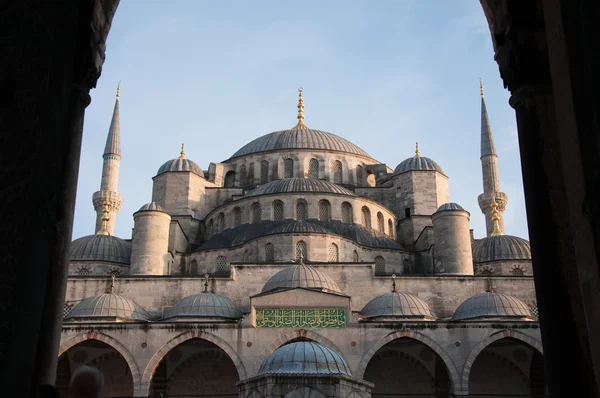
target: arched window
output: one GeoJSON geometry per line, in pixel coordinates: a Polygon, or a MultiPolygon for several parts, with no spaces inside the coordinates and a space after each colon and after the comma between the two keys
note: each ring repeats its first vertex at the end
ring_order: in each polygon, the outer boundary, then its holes
{"type": "Polygon", "coordinates": [[[308,217],[307,210],[307,205],[305,201],[301,200],[299,200],[296,204],[296,220],[299,221],[306,221],[308,217]]]}
{"type": "Polygon", "coordinates": [[[319,162],[316,158],[312,158],[309,162],[309,178],[318,179],[319,177],[319,162]]]}
{"type": "Polygon", "coordinates": [[[333,182],[339,184],[341,184],[343,179],[342,168],[342,164],[341,162],[336,160],[337,161],[334,161],[332,166],[333,176],[333,182]]]}
{"type": "Polygon", "coordinates": [[[371,214],[369,208],[365,206],[363,206],[361,210],[362,220],[362,225],[366,228],[370,229],[371,227],[371,214]]]}
{"type": "Polygon", "coordinates": [[[250,254],[249,250],[245,250],[242,257],[242,261],[245,262],[249,262],[250,260],[250,254]]]}
{"type": "Polygon", "coordinates": [[[377,213],[378,230],[381,234],[385,233],[385,227],[383,214],[380,212],[377,213]]]}
{"type": "Polygon", "coordinates": [[[260,182],[261,184],[265,184],[268,182],[269,174],[269,163],[267,160],[263,160],[261,163],[261,171],[260,182]]]}
{"type": "Polygon", "coordinates": [[[214,230],[214,223],[212,218],[209,222],[207,229],[207,236],[211,236],[213,234],[214,230]]]}
{"type": "Polygon", "coordinates": [[[240,168],[239,175],[240,185],[243,186],[247,185],[247,172],[246,165],[241,165],[240,168]]]}
{"type": "Polygon", "coordinates": [[[522,268],[516,267],[509,272],[513,275],[518,276],[523,276],[524,274],[524,272],[522,268]]]}
{"type": "Polygon", "coordinates": [[[411,217],[410,216],[410,208],[405,208],[404,214],[405,212],[405,218],[411,217]]]}
{"type": "Polygon", "coordinates": [[[307,246],[306,242],[302,241],[297,241],[295,250],[296,256],[296,261],[298,261],[301,259],[306,260],[307,258],[307,246]]]}
{"type": "Polygon", "coordinates": [[[235,171],[230,170],[230,171],[227,172],[225,176],[224,187],[234,187],[235,185],[235,178],[236,174],[235,171]]]}
{"type": "Polygon", "coordinates": [[[196,260],[192,260],[189,267],[188,274],[190,276],[197,276],[198,274],[198,265],[196,260]]]}
{"type": "Polygon", "coordinates": [[[239,207],[235,207],[233,210],[234,220],[234,226],[236,227],[240,225],[241,225],[241,210],[239,207]]]}
{"type": "Polygon", "coordinates": [[[321,200],[319,203],[319,221],[330,221],[331,219],[331,206],[328,200],[321,200]]]}
{"type": "Polygon", "coordinates": [[[392,238],[394,238],[394,225],[392,219],[389,219],[388,222],[388,235],[392,238]]]}
{"type": "Polygon", "coordinates": [[[262,214],[261,213],[261,207],[259,203],[254,203],[252,206],[252,223],[260,223],[262,214]]]}
{"type": "Polygon", "coordinates": [[[225,257],[223,256],[218,256],[216,260],[216,272],[221,274],[226,273],[229,271],[227,261],[225,257]]]}
{"type": "Polygon", "coordinates": [[[351,204],[347,202],[343,202],[341,206],[342,222],[348,224],[353,223],[353,211],[352,206],[351,204]]]}
{"type": "Polygon", "coordinates": [[[221,212],[218,217],[218,224],[219,232],[222,232],[225,228],[225,216],[223,212],[221,212]]]}
{"type": "Polygon", "coordinates": [[[381,256],[377,256],[375,259],[375,274],[384,274],[385,272],[385,259],[381,256]]]}
{"type": "Polygon", "coordinates": [[[281,200],[277,200],[273,202],[273,220],[276,221],[284,221],[284,204],[281,200]]]}
{"type": "Polygon", "coordinates": [[[294,160],[290,158],[288,158],[284,160],[284,178],[292,178],[294,174],[294,160]]]}
{"type": "Polygon", "coordinates": [[[339,250],[337,245],[333,243],[332,242],[329,246],[328,251],[328,262],[339,262],[339,250]]]}
{"type": "Polygon", "coordinates": [[[358,263],[359,261],[359,256],[357,251],[355,249],[353,252],[353,262],[358,263]]]}
{"type": "Polygon", "coordinates": [[[364,179],[363,171],[363,167],[360,165],[359,164],[356,168],[356,185],[358,186],[362,186],[363,184],[363,177],[364,179]]]}
{"type": "Polygon", "coordinates": [[[274,262],[274,248],[273,244],[269,243],[268,242],[265,246],[265,262],[270,263],[274,262]]]}

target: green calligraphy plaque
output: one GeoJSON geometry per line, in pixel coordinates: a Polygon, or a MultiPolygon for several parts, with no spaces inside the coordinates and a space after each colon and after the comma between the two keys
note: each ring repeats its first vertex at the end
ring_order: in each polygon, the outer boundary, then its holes
{"type": "Polygon", "coordinates": [[[340,328],[345,327],[345,309],[256,309],[256,328],[340,328]]]}

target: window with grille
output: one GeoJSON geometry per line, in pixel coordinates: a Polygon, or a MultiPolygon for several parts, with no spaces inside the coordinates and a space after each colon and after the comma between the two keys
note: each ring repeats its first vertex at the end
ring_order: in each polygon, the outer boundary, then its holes
{"type": "Polygon", "coordinates": [[[294,173],[294,160],[289,158],[284,160],[284,178],[292,178],[294,173]]]}
{"type": "Polygon", "coordinates": [[[385,259],[381,256],[377,256],[375,259],[375,273],[378,274],[384,274],[385,272],[385,259]]]}
{"type": "Polygon", "coordinates": [[[225,176],[224,187],[234,187],[235,183],[235,171],[228,171],[225,176]]]}
{"type": "Polygon", "coordinates": [[[219,273],[228,273],[228,266],[226,258],[223,256],[218,256],[216,260],[216,272],[219,273]]]}
{"type": "Polygon", "coordinates": [[[274,262],[274,248],[273,244],[269,243],[267,243],[265,247],[265,262],[271,263],[274,262]]]}
{"type": "Polygon", "coordinates": [[[331,207],[330,203],[326,200],[321,200],[319,203],[319,221],[330,221],[331,219],[331,207]]]}
{"type": "Polygon", "coordinates": [[[385,229],[383,213],[379,212],[377,214],[378,227],[378,231],[382,233],[385,233],[385,229]]]}
{"type": "Polygon", "coordinates": [[[246,165],[241,165],[239,173],[240,185],[243,186],[247,184],[246,178],[247,180],[247,172],[246,165]]]}
{"type": "Polygon", "coordinates": [[[211,236],[213,232],[213,229],[214,223],[212,218],[209,222],[207,229],[207,236],[211,236]]]}
{"type": "Polygon", "coordinates": [[[278,200],[273,202],[273,220],[276,221],[283,221],[284,219],[284,205],[282,201],[278,200]]]}
{"type": "Polygon", "coordinates": [[[298,261],[301,259],[306,260],[307,258],[307,246],[306,242],[302,241],[298,241],[296,245],[296,251],[295,249],[296,255],[296,261],[298,261]]]}
{"type": "Polygon", "coordinates": [[[269,162],[265,160],[261,162],[261,175],[260,182],[261,184],[265,184],[268,182],[269,172],[269,162]]]}
{"type": "Polygon", "coordinates": [[[73,307],[73,305],[66,303],[65,302],[63,309],[63,318],[66,318],[70,313],[73,307]]]}
{"type": "Polygon", "coordinates": [[[355,249],[353,252],[353,262],[357,263],[358,261],[359,263],[359,256],[357,251],[355,249]]]}
{"type": "Polygon", "coordinates": [[[117,268],[112,268],[112,269],[108,271],[109,276],[114,276],[116,277],[120,275],[121,274],[121,270],[117,268]]]}
{"type": "Polygon", "coordinates": [[[533,302],[529,303],[528,304],[528,305],[533,317],[535,318],[539,318],[539,313],[537,303],[533,302]]]}
{"type": "Polygon", "coordinates": [[[198,274],[198,265],[196,260],[192,260],[190,264],[188,275],[191,276],[197,276],[198,274]]]}
{"type": "Polygon", "coordinates": [[[312,158],[309,162],[309,178],[318,179],[319,177],[319,162],[316,158],[312,158]]]}
{"type": "Polygon", "coordinates": [[[388,235],[393,238],[394,236],[394,227],[393,222],[390,218],[388,221],[388,235]]]}
{"type": "Polygon", "coordinates": [[[218,224],[219,232],[222,232],[225,228],[225,217],[224,213],[221,212],[218,217],[218,224]]]}
{"type": "Polygon", "coordinates": [[[343,223],[347,223],[349,224],[353,222],[353,213],[352,206],[347,202],[343,202],[341,208],[342,217],[342,221],[343,223]]]}
{"type": "Polygon", "coordinates": [[[235,207],[233,210],[234,220],[234,226],[236,227],[240,225],[241,225],[241,210],[239,207],[235,207]]]}
{"type": "Polygon", "coordinates": [[[82,266],[77,270],[77,274],[82,276],[86,276],[91,274],[91,272],[90,268],[82,266]]]}
{"type": "Polygon", "coordinates": [[[524,274],[524,273],[523,269],[519,268],[515,268],[510,271],[512,275],[519,276],[523,276],[524,274]]]}
{"type": "Polygon", "coordinates": [[[363,167],[360,165],[358,165],[356,169],[356,174],[357,186],[362,186],[363,182],[363,167]]]}
{"type": "Polygon", "coordinates": [[[307,212],[307,206],[305,202],[303,201],[298,201],[296,205],[296,217],[297,221],[306,221],[308,217],[307,212]]]}
{"type": "Polygon", "coordinates": [[[333,182],[336,183],[341,184],[342,182],[342,163],[339,161],[334,161],[332,166],[333,172],[333,182]]]}
{"type": "Polygon", "coordinates": [[[371,214],[369,208],[365,206],[363,206],[361,211],[362,219],[362,225],[366,228],[371,228],[371,214]]]}
{"type": "Polygon", "coordinates": [[[328,251],[328,262],[339,262],[339,250],[337,245],[333,243],[332,242],[329,246],[328,251]]]}
{"type": "Polygon", "coordinates": [[[252,206],[252,223],[257,223],[261,222],[261,207],[259,203],[254,203],[252,206]]]}

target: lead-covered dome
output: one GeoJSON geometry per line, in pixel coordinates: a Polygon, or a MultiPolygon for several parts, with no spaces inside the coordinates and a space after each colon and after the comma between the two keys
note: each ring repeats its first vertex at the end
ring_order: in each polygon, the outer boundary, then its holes
{"type": "Polygon", "coordinates": [[[70,253],[69,257],[70,261],[102,261],[123,264],[130,264],[131,258],[131,242],[109,235],[89,235],[72,241],[70,247],[70,253]]]}
{"type": "Polygon", "coordinates": [[[186,158],[180,158],[172,159],[164,163],[158,170],[156,176],[160,175],[166,172],[191,172],[199,176],[204,177],[204,175],[200,167],[194,162],[186,158]]]}
{"type": "Polygon", "coordinates": [[[287,344],[277,349],[268,357],[262,363],[259,371],[259,375],[342,375],[351,376],[350,369],[342,357],[332,350],[317,343],[308,341],[301,341],[287,344]]]}
{"type": "Polygon", "coordinates": [[[466,211],[463,207],[456,203],[450,202],[451,203],[446,203],[442,205],[438,208],[436,212],[445,211],[466,211]]]}
{"type": "Polygon", "coordinates": [[[142,206],[138,211],[157,211],[166,212],[166,210],[159,204],[155,202],[150,202],[152,203],[148,203],[142,206]]]}
{"type": "Polygon", "coordinates": [[[401,174],[410,171],[437,171],[443,174],[444,173],[442,169],[436,162],[429,158],[420,156],[414,156],[403,161],[396,167],[394,171],[394,175],[401,174]]]}
{"type": "Polygon", "coordinates": [[[218,295],[207,292],[197,294],[186,297],[178,301],[168,312],[164,319],[179,318],[220,318],[233,320],[242,318],[243,315],[239,308],[232,303],[229,299],[218,295]]]}
{"type": "Polygon", "coordinates": [[[269,279],[262,289],[261,293],[269,292],[282,289],[304,288],[341,294],[340,288],[328,275],[306,264],[301,263],[291,267],[281,270],[269,279]]]}
{"type": "Polygon", "coordinates": [[[289,178],[273,181],[265,184],[247,193],[247,196],[254,196],[283,193],[294,193],[301,192],[339,194],[344,195],[357,196],[349,190],[341,186],[331,182],[309,178],[295,178],[289,178]]]}
{"type": "Polygon", "coordinates": [[[475,263],[479,263],[498,260],[531,260],[531,249],[528,241],[521,238],[509,235],[499,235],[497,236],[491,236],[475,241],[472,246],[473,259],[475,263]]]}
{"type": "Polygon", "coordinates": [[[361,317],[369,318],[390,317],[423,319],[432,320],[436,318],[429,305],[422,300],[410,294],[397,292],[392,292],[376,297],[367,303],[360,313],[361,317]]]}
{"type": "Polygon", "coordinates": [[[151,318],[150,314],[143,308],[132,300],[113,293],[106,293],[100,295],[87,298],[83,300],[71,310],[65,320],[70,321],[98,321],[102,320],[109,321],[149,321],[151,318]]]}
{"type": "Polygon", "coordinates": [[[466,320],[472,320],[482,318],[514,318],[526,320],[533,320],[533,316],[528,306],[522,301],[514,297],[501,293],[488,291],[472,297],[463,302],[456,310],[452,318],[453,321],[466,320]]]}

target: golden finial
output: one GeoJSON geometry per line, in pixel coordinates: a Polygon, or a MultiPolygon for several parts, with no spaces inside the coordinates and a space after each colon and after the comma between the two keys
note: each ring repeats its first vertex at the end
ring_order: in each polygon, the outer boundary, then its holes
{"type": "Polygon", "coordinates": [[[396,278],[396,274],[394,274],[396,273],[392,274],[392,278],[393,282],[392,287],[392,292],[396,292],[396,284],[395,280],[396,278]]]}
{"type": "Polygon", "coordinates": [[[185,152],[184,143],[181,144],[181,149],[179,159],[184,159],[185,157],[185,152]]]}
{"type": "Polygon", "coordinates": [[[484,87],[482,79],[481,78],[479,79],[480,85],[480,93],[482,98],[484,98],[484,87]]]}
{"type": "Polygon", "coordinates": [[[299,93],[299,100],[297,108],[298,108],[298,112],[297,119],[298,117],[298,122],[294,129],[308,129],[306,125],[305,125],[303,121],[304,119],[304,115],[303,111],[304,107],[303,102],[303,88],[301,87],[298,89],[299,93]]]}
{"type": "Polygon", "coordinates": [[[118,84],[116,95],[116,96],[117,101],[120,97],[120,89],[121,81],[119,81],[118,84]]]}
{"type": "Polygon", "coordinates": [[[108,231],[109,212],[109,207],[110,203],[107,201],[105,201],[104,204],[102,220],[102,225],[101,229],[98,233],[98,235],[111,235],[108,231]]]}
{"type": "Polygon", "coordinates": [[[419,145],[417,141],[416,144],[415,157],[420,157],[420,154],[419,145]]]}
{"type": "Polygon", "coordinates": [[[500,228],[499,223],[500,219],[498,209],[498,205],[495,199],[495,194],[492,194],[492,201],[491,205],[492,213],[492,220],[494,224],[494,228],[492,234],[491,232],[491,236],[498,236],[503,235],[503,234],[500,228]]]}
{"type": "Polygon", "coordinates": [[[115,294],[115,283],[116,275],[114,274],[112,274],[111,277],[110,294],[115,294]]]}
{"type": "Polygon", "coordinates": [[[209,274],[205,274],[205,275],[204,292],[208,292],[208,288],[209,282],[208,284],[209,278],[209,274]]]}

